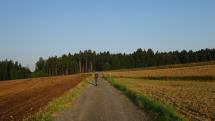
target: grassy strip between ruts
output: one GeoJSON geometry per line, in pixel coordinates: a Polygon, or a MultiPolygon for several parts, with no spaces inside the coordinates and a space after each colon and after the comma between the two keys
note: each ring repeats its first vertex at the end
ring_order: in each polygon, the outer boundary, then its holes
{"type": "Polygon", "coordinates": [[[112,78],[104,78],[109,81],[110,84],[116,88],[124,93],[128,98],[132,100],[132,102],[142,109],[143,110],[150,114],[153,120],[160,121],[187,121],[183,117],[178,114],[177,113],[175,109],[172,106],[168,105],[161,104],[160,102],[153,100],[152,99],[134,91],[129,89],[124,85],[117,82],[112,78]]]}
{"type": "Polygon", "coordinates": [[[77,97],[84,88],[87,87],[88,83],[85,82],[89,80],[93,78],[92,77],[88,77],[87,79],[81,82],[62,96],[53,100],[54,101],[49,102],[47,106],[44,108],[40,110],[40,111],[33,115],[27,116],[29,117],[24,118],[24,121],[52,121],[56,114],[62,111],[66,108],[70,106],[71,105],[73,100],[74,100],[76,96],[77,97]]]}
{"type": "Polygon", "coordinates": [[[137,79],[141,79],[156,80],[185,80],[200,81],[213,81],[215,80],[215,76],[209,76],[205,75],[207,76],[157,76],[153,77],[153,76],[140,77],[136,77],[122,76],[117,76],[113,78],[126,78],[137,79]]]}

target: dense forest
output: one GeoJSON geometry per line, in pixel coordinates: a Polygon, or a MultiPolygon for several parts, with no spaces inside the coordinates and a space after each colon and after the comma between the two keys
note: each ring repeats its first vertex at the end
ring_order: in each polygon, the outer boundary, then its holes
{"type": "Polygon", "coordinates": [[[0,61],[0,80],[6,80],[26,78],[33,77],[50,76],[61,75],[65,75],[77,73],[108,70],[121,69],[130,68],[145,67],[158,66],[172,64],[183,64],[187,63],[196,62],[210,61],[215,60],[215,49],[204,49],[196,51],[188,51],[184,50],[179,52],[180,51],[160,52],[155,52],[151,49],[146,50],[138,49],[134,52],[129,54],[122,53],[112,54],[109,52],[103,52],[97,53],[94,51],[88,50],[73,54],[65,54],[59,57],[55,56],[47,59],[40,58],[36,63],[35,70],[32,74],[28,68],[22,66],[18,62],[8,61],[9,60],[0,61]]]}
{"type": "Polygon", "coordinates": [[[22,65],[17,62],[14,62],[10,60],[11,61],[5,60],[4,61],[0,61],[0,80],[6,80],[19,79],[31,77],[31,72],[28,68],[24,67],[20,66],[22,65]]]}
{"type": "Polygon", "coordinates": [[[37,63],[36,62],[35,76],[44,76],[61,75],[65,75],[74,73],[85,72],[98,71],[118,69],[131,68],[156,66],[172,64],[182,64],[194,62],[198,62],[215,60],[215,49],[204,49],[197,51],[191,51],[193,50],[188,51],[184,50],[179,52],[180,51],[160,52],[155,52],[151,49],[146,50],[138,49],[136,51],[130,54],[120,53],[116,54],[112,54],[109,52],[104,52],[96,53],[95,51],[87,50],[82,52],[81,50],[79,53],[65,55],[65,54],[60,57],[54,56],[55,57],[50,57],[46,60],[42,58],[41,57],[37,63]]]}

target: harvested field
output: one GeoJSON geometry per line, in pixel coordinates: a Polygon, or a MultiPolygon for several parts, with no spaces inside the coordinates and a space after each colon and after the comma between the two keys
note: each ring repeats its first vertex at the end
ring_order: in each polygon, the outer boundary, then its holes
{"type": "Polygon", "coordinates": [[[127,87],[135,91],[139,92],[163,103],[174,105],[176,107],[177,111],[184,115],[187,119],[195,121],[208,121],[215,120],[215,78],[214,80],[215,74],[215,64],[209,65],[193,66],[185,67],[181,66],[176,68],[151,69],[133,70],[121,71],[105,72],[106,76],[118,77],[115,79],[120,83],[127,85],[127,87]],[[212,77],[209,82],[208,77],[212,77]],[[123,77],[130,77],[128,78],[121,78],[123,77]],[[143,78],[145,77],[151,77],[149,78],[143,78]],[[170,79],[165,79],[168,78],[170,79]]]}
{"type": "Polygon", "coordinates": [[[90,75],[84,74],[77,74],[75,75],[63,76],[49,77],[35,78],[18,80],[2,81],[0,83],[0,119],[1,121],[14,120],[19,121],[23,119],[26,115],[32,114],[36,112],[41,108],[45,106],[47,103],[53,99],[58,97],[76,85],[81,81],[87,78],[90,75]]]}
{"type": "Polygon", "coordinates": [[[178,81],[172,80],[172,81],[150,80],[136,79],[120,78],[115,79],[120,83],[124,84],[129,88],[135,91],[139,92],[152,98],[153,99],[161,101],[163,103],[165,103],[173,105],[176,107],[177,111],[184,115],[185,117],[191,121],[208,121],[215,120],[215,81],[210,82],[206,82],[186,81],[187,80],[182,81],[178,81]]]}
{"type": "Polygon", "coordinates": [[[184,67],[177,68],[173,68],[157,69],[138,70],[132,71],[134,70],[128,71],[121,71],[105,72],[106,76],[121,77],[178,77],[195,76],[215,76],[215,65],[204,65],[202,66],[184,67]]]}

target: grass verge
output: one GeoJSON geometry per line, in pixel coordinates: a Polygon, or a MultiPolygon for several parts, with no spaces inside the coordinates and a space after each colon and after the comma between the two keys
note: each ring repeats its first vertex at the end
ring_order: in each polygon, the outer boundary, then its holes
{"type": "Polygon", "coordinates": [[[47,106],[39,111],[35,114],[34,115],[30,115],[22,120],[27,121],[52,121],[55,116],[60,112],[71,105],[72,103],[72,102],[88,84],[88,83],[85,82],[93,78],[92,77],[88,77],[87,79],[81,82],[73,88],[68,91],[67,93],[60,97],[53,100],[54,101],[49,102],[47,106]]]}
{"type": "Polygon", "coordinates": [[[129,89],[124,85],[115,81],[113,78],[105,78],[110,84],[116,88],[124,93],[128,98],[132,100],[132,102],[142,109],[143,110],[150,114],[153,120],[160,121],[187,121],[181,116],[180,116],[172,106],[168,105],[161,104],[160,102],[153,100],[150,98],[143,95],[139,93],[129,89]]]}

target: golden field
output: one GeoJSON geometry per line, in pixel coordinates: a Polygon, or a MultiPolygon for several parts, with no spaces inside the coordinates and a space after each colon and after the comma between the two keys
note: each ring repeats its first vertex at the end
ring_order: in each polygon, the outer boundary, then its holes
{"type": "Polygon", "coordinates": [[[215,77],[215,65],[202,65],[198,66],[182,67],[173,68],[155,69],[157,68],[149,69],[138,69],[114,71],[104,72],[105,76],[109,76],[114,77],[116,81],[125,85],[130,89],[136,91],[149,97],[155,100],[157,100],[164,104],[169,104],[174,106],[178,112],[190,121],[211,121],[215,120],[215,80],[204,80],[198,81],[198,78],[194,80],[191,79],[187,80],[180,79],[174,80],[169,79],[165,80],[138,78],[141,77],[163,77],[161,76],[170,77],[182,77],[187,76],[185,77],[196,76],[200,77],[203,76],[210,76],[215,77]]]}
{"type": "Polygon", "coordinates": [[[152,98],[153,99],[161,101],[163,103],[165,103],[173,105],[176,107],[177,111],[184,115],[187,119],[192,120],[206,121],[215,120],[215,82],[206,82],[186,81],[187,80],[180,81],[168,80],[170,81],[156,80],[132,79],[124,78],[123,78],[119,78],[115,79],[120,83],[125,84],[128,88],[141,93],[152,98]]]}
{"type": "Polygon", "coordinates": [[[170,77],[175,76],[179,76],[177,77],[184,76],[215,76],[215,65],[204,65],[202,66],[184,67],[176,68],[172,68],[158,69],[134,70],[128,71],[130,70],[124,71],[119,71],[105,72],[105,75],[109,76],[124,77],[153,77],[168,76],[170,77]]]}

